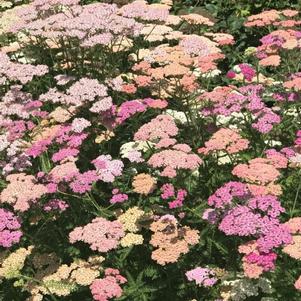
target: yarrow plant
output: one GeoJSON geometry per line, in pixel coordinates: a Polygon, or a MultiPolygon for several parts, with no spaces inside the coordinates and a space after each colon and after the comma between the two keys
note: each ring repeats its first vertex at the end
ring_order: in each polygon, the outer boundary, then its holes
{"type": "Polygon", "coordinates": [[[238,1],[116,0],[7,0],[0,3],[0,299],[29,301],[64,300],[132,300],[235,301],[246,300],[271,301],[282,300],[299,301],[301,297],[301,213],[300,209],[301,125],[301,54],[300,8],[295,1],[238,1]]]}

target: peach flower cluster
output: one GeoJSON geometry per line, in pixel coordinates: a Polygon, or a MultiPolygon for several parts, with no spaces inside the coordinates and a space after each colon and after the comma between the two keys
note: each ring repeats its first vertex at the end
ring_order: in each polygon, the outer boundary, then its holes
{"type": "Polygon", "coordinates": [[[285,88],[294,90],[299,92],[300,90],[301,92],[301,74],[298,75],[300,76],[297,76],[289,80],[284,82],[283,85],[285,88]]]}
{"type": "Polygon", "coordinates": [[[280,173],[279,169],[287,168],[288,161],[283,154],[272,149],[267,151],[266,152],[266,158],[256,158],[252,159],[246,164],[239,164],[232,169],[232,174],[242,179],[248,183],[248,188],[252,194],[256,196],[261,195],[266,195],[270,194],[275,195],[282,195],[282,190],[280,185],[275,182],[280,178],[280,173]]]}
{"type": "Polygon", "coordinates": [[[299,31],[291,29],[278,29],[265,36],[260,40],[262,44],[257,47],[257,51],[256,55],[260,60],[258,65],[265,66],[279,66],[281,61],[281,57],[282,55],[285,62],[285,56],[288,51],[292,53],[294,50],[294,55],[297,60],[299,56],[300,40],[300,35],[299,31]]]}
{"type": "Polygon", "coordinates": [[[202,25],[213,26],[214,24],[214,22],[213,22],[208,18],[198,14],[190,13],[192,14],[183,15],[180,17],[184,20],[189,24],[196,25],[202,25]]]}
{"type": "Polygon", "coordinates": [[[241,178],[250,183],[265,185],[275,181],[279,178],[280,174],[279,172],[269,160],[264,158],[256,158],[251,160],[246,164],[239,164],[232,169],[232,174],[240,178],[241,178]]]}
{"type": "Polygon", "coordinates": [[[292,236],[292,243],[287,245],[283,247],[283,252],[287,254],[293,258],[299,260],[301,260],[301,218],[299,217],[294,217],[296,218],[292,218],[285,223],[288,227],[292,236]]]}
{"type": "MultiPolygon", "coordinates": [[[[205,75],[210,71],[217,69],[216,61],[224,57],[221,52],[218,46],[232,44],[234,39],[231,35],[221,34],[215,34],[203,36],[193,34],[191,35],[185,35],[181,32],[176,30],[172,31],[170,26],[161,26],[161,35],[158,31],[158,25],[155,26],[151,25],[147,30],[149,34],[146,39],[159,40],[165,38],[169,40],[179,40],[179,44],[175,46],[171,46],[168,44],[162,44],[150,50],[143,49],[138,56],[132,55],[137,62],[140,58],[143,60],[133,66],[133,70],[135,74],[135,80],[137,87],[150,87],[153,95],[160,95],[160,97],[165,97],[173,96],[178,93],[179,89],[183,89],[184,92],[195,92],[199,87],[197,79],[200,76],[205,75]]],[[[180,18],[176,17],[179,23],[182,18],[188,22],[196,24],[206,24],[212,27],[213,23],[209,19],[197,14],[184,15],[180,18]]],[[[135,90],[136,86],[132,84],[135,90]]]]}
{"type": "Polygon", "coordinates": [[[151,175],[145,173],[141,173],[134,176],[132,184],[133,188],[133,191],[139,194],[146,195],[150,194],[155,188],[156,186],[156,179],[151,176],[151,175]]]}
{"type": "Polygon", "coordinates": [[[301,274],[298,279],[296,281],[294,285],[297,290],[301,291],[301,274]]]}
{"type": "Polygon", "coordinates": [[[281,11],[274,10],[270,10],[264,11],[258,14],[249,16],[246,22],[245,21],[245,26],[250,27],[263,27],[271,25],[277,26],[290,27],[300,24],[301,23],[293,19],[289,19],[287,18],[292,18],[298,15],[300,13],[296,10],[286,9],[281,11]]]}
{"type": "Polygon", "coordinates": [[[35,202],[48,192],[47,188],[42,184],[36,183],[36,178],[31,175],[27,175],[24,173],[19,173],[15,174],[9,175],[5,178],[9,183],[5,189],[1,191],[0,198],[0,203],[7,203],[13,206],[15,210],[23,212],[28,210],[31,204],[35,202]]]}
{"type": "Polygon", "coordinates": [[[248,148],[249,142],[247,139],[242,138],[238,131],[236,130],[229,129],[225,128],[221,128],[217,132],[213,134],[209,141],[205,142],[205,147],[198,149],[198,152],[206,155],[214,151],[220,151],[222,150],[228,152],[229,154],[233,154],[246,149],[248,148]]]}
{"type": "MultiPolygon", "coordinates": [[[[289,220],[284,224],[288,226],[288,227],[292,236],[292,243],[287,245],[283,247],[283,252],[287,254],[291,257],[298,260],[301,260],[301,218],[299,217],[294,217],[289,220]]],[[[297,290],[301,291],[301,276],[296,280],[294,285],[297,290]]]]}
{"type": "Polygon", "coordinates": [[[152,259],[156,261],[159,265],[165,265],[168,263],[172,263],[177,262],[180,256],[189,252],[189,247],[197,244],[199,240],[199,234],[198,230],[194,230],[187,226],[180,227],[175,217],[171,215],[164,215],[159,220],[155,221],[151,224],[150,228],[153,233],[150,242],[151,245],[156,248],[152,253],[152,259]]]}

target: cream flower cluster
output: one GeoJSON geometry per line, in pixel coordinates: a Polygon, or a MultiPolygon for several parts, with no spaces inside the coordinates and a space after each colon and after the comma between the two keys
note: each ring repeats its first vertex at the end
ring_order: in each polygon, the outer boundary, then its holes
{"type": "Polygon", "coordinates": [[[129,209],[124,213],[118,217],[118,222],[122,223],[124,231],[126,232],[125,236],[121,239],[120,243],[122,247],[129,247],[133,245],[139,245],[143,244],[143,237],[141,234],[137,234],[137,233],[140,229],[139,220],[140,219],[145,215],[144,211],[135,206],[129,209]]]}

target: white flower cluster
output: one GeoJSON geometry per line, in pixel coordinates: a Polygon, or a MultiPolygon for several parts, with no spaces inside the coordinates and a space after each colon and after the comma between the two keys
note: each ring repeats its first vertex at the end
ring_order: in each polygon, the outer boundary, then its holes
{"type": "Polygon", "coordinates": [[[186,124],[187,122],[187,118],[184,112],[180,111],[179,111],[168,109],[167,111],[166,109],[166,114],[170,115],[175,121],[176,122],[180,123],[181,124],[186,124]]]}
{"type": "MultiPolygon", "coordinates": [[[[272,293],[272,289],[270,280],[263,278],[256,280],[245,278],[238,279],[231,281],[224,281],[222,284],[226,287],[230,287],[230,291],[225,291],[221,293],[223,300],[239,301],[244,300],[252,296],[258,296],[260,289],[264,293],[268,294],[272,293]]],[[[260,301],[271,301],[274,299],[264,297],[260,301]]]]}
{"type": "Polygon", "coordinates": [[[126,158],[130,160],[132,162],[143,162],[144,160],[142,157],[142,153],[144,153],[148,151],[152,146],[153,148],[154,143],[146,141],[132,141],[122,145],[120,149],[120,154],[122,158],[126,158]]]}
{"type": "Polygon", "coordinates": [[[240,125],[244,123],[245,123],[245,117],[243,113],[239,112],[240,113],[234,112],[229,115],[230,116],[218,115],[216,120],[218,125],[226,125],[231,129],[236,129],[238,128],[236,124],[232,124],[234,122],[235,122],[240,125]],[[230,123],[231,121],[231,124],[228,124],[230,123]]]}

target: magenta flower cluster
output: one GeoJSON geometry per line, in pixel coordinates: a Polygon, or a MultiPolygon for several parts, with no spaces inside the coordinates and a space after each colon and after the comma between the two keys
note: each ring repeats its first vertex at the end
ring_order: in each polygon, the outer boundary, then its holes
{"type": "Polygon", "coordinates": [[[7,210],[0,208],[0,246],[6,248],[8,248],[15,244],[19,242],[22,236],[22,231],[20,230],[21,226],[21,224],[18,218],[11,212],[7,210]]]}

